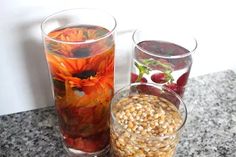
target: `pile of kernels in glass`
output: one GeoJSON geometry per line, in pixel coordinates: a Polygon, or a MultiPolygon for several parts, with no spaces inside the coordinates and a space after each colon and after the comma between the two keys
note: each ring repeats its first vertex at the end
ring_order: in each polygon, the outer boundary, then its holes
{"type": "Polygon", "coordinates": [[[111,142],[113,154],[117,157],[169,157],[173,156],[179,137],[178,128],[180,128],[182,124],[182,118],[178,110],[172,103],[165,99],[156,96],[148,95],[133,95],[126,98],[122,98],[114,107],[112,110],[115,121],[114,119],[111,123],[111,142]]]}

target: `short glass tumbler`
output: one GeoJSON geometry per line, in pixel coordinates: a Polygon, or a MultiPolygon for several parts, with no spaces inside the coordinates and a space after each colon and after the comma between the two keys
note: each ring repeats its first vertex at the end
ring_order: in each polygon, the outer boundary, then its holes
{"type": "Polygon", "coordinates": [[[116,21],[114,17],[100,10],[94,9],[72,9],[56,13],[46,18],[41,25],[47,62],[50,73],[56,109],[59,121],[60,131],[63,138],[63,144],[71,156],[104,156],[109,150],[109,127],[108,123],[109,117],[109,105],[114,93],[114,63],[115,43],[114,45],[115,35],[116,21]]]}
{"type": "Polygon", "coordinates": [[[146,82],[164,85],[165,86],[173,90],[177,93],[182,97],[184,93],[185,87],[187,83],[191,68],[192,64],[192,53],[196,50],[197,46],[197,42],[194,38],[190,37],[187,33],[176,30],[164,30],[150,29],[148,30],[136,30],[133,34],[133,50],[131,80],[132,83],[137,82],[146,82]]]}
{"type": "Polygon", "coordinates": [[[160,85],[145,83],[134,83],[125,87],[117,92],[113,97],[110,110],[111,110],[110,122],[111,148],[111,156],[116,157],[135,157],[139,156],[146,157],[172,157],[175,155],[176,147],[179,141],[181,131],[185,124],[187,117],[187,112],[186,107],[179,95],[178,95],[170,89],[160,85]]]}

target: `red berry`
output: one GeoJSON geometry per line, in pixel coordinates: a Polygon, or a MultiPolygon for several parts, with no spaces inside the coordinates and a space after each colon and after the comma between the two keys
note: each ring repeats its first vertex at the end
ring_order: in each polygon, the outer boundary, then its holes
{"type": "Polygon", "coordinates": [[[183,58],[183,59],[174,60],[171,62],[174,66],[174,70],[177,71],[175,70],[180,70],[185,68],[189,66],[188,64],[189,64],[187,60],[185,59],[187,58],[183,58]]]}
{"type": "Polygon", "coordinates": [[[178,78],[177,82],[178,86],[181,86],[182,87],[186,85],[189,75],[189,71],[185,73],[178,78]]]}
{"type": "Polygon", "coordinates": [[[177,84],[174,83],[163,85],[170,89],[176,92],[177,93],[179,88],[177,84]]]}
{"type": "MultiPolygon", "coordinates": [[[[138,75],[133,73],[131,73],[131,83],[137,82],[136,81],[138,77],[138,75]]],[[[147,81],[145,77],[142,77],[141,82],[142,82],[146,83],[147,81]]]]}
{"type": "Polygon", "coordinates": [[[164,85],[166,87],[172,90],[182,97],[183,96],[184,88],[180,86],[176,85],[178,84],[173,83],[164,85]]]}
{"type": "Polygon", "coordinates": [[[148,85],[142,84],[137,87],[137,88],[140,94],[146,94],[150,95],[159,96],[161,95],[161,90],[155,87],[153,87],[148,85]]]}
{"type": "MultiPolygon", "coordinates": [[[[181,97],[183,96],[184,88],[180,87],[176,84],[174,83],[169,84],[163,85],[166,87],[172,90],[176,93],[181,97]]],[[[172,95],[168,95],[168,94],[164,96],[170,101],[178,108],[179,108],[180,100],[179,102],[178,98],[172,95]]]]}
{"type": "Polygon", "coordinates": [[[155,73],[157,74],[153,74],[151,77],[151,80],[156,83],[164,83],[168,81],[167,76],[165,73],[155,73]]]}
{"type": "Polygon", "coordinates": [[[165,86],[170,89],[177,93],[178,94],[180,94],[180,89],[178,85],[174,83],[170,83],[172,84],[166,84],[165,86]]]}

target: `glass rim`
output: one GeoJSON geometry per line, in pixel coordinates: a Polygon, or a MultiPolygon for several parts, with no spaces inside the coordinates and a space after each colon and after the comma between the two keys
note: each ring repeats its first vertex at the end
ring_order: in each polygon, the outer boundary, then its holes
{"type": "Polygon", "coordinates": [[[192,50],[190,50],[186,49],[190,52],[187,53],[173,56],[166,56],[162,55],[154,54],[147,50],[146,50],[139,46],[138,45],[139,41],[138,43],[135,39],[135,36],[138,31],[143,31],[141,30],[137,29],[133,32],[132,37],[132,39],[133,43],[137,49],[138,48],[141,52],[142,51],[147,54],[151,56],[156,57],[167,59],[175,59],[182,58],[192,55],[192,53],[194,53],[198,46],[198,43],[195,37],[192,37],[193,41],[194,41],[195,45],[192,50]]]}
{"type": "Polygon", "coordinates": [[[114,16],[107,12],[101,9],[95,8],[74,8],[70,9],[67,9],[56,12],[48,16],[42,21],[40,26],[41,30],[43,36],[52,41],[65,44],[78,44],[91,43],[99,41],[104,39],[110,36],[114,33],[117,26],[117,22],[114,16]],[[111,30],[112,31],[108,31],[107,33],[96,39],[91,39],[83,41],[78,41],[74,42],[70,41],[65,41],[56,39],[49,36],[48,35],[44,30],[44,26],[47,21],[56,16],[70,11],[76,11],[76,10],[80,11],[84,10],[88,10],[102,12],[107,15],[110,16],[114,23],[114,25],[111,30]]]}
{"type": "MultiPolygon", "coordinates": [[[[113,98],[115,98],[120,92],[125,91],[125,90],[127,87],[131,87],[141,85],[146,85],[154,87],[162,90],[162,89],[166,90],[178,98],[178,99],[183,106],[184,110],[183,121],[179,127],[171,134],[167,134],[164,136],[156,135],[152,135],[149,137],[148,138],[156,139],[160,139],[167,138],[176,134],[180,132],[183,128],[187,120],[188,113],[186,105],[183,101],[182,99],[177,93],[170,89],[164,86],[155,84],[153,83],[148,83],[138,82],[136,83],[131,83],[123,87],[117,91],[115,93],[112,99],[111,104],[110,111],[112,120],[116,123],[116,125],[123,130],[126,130],[123,126],[118,123],[117,120],[114,115],[112,111],[112,106],[114,105],[113,98]]],[[[141,137],[142,139],[142,135],[135,133],[129,133],[137,137],[141,137]]]]}

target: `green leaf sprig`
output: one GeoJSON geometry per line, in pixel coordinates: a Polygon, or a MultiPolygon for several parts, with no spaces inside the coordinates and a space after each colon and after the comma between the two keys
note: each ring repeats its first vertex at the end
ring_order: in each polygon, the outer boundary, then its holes
{"type": "Polygon", "coordinates": [[[166,64],[161,62],[162,61],[155,60],[152,58],[148,59],[143,59],[142,61],[144,65],[149,66],[149,65],[156,66],[158,65],[162,67],[166,70],[172,71],[172,68],[170,64],[166,64]]]}
{"type": "Polygon", "coordinates": [[[135,61],[135,66],[138,68],[139,72],[139,74],[137,80],[134,82],[140,82],[144,74],[149,74],[149,72],[151,69],[145,66],[143,66],[139,64],[136,62],[135,61]]]}
{"type": "Polygon", "coordinates": [[[171,64],[166,64],[160,61],[156,60],[155,60],[152,58],[148,59],[143,59],[142,62],[144,65],[139,64],[136,62],[135,61],[135,66],[138,68],[139,72],[138,78],[137,78],[136,82],[140,82],[144,74],[150,74],[148,73],[152,70],[147,66],[160,66],[165,70],[161,71],[165,74],[166,78],[166,82],[168,82],[172,83],[174,80],[173,76],[172,75],[173,70],[171,66],[171,64]]]}

